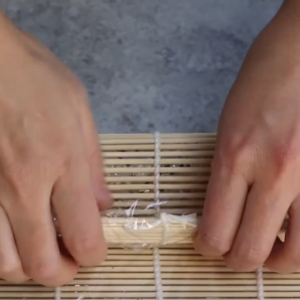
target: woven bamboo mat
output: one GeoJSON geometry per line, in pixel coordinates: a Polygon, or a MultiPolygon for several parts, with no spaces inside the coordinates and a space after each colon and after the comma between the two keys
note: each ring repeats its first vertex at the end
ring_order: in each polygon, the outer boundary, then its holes
{"type": "MultiPolygon", "coordinates": [[[[237,300],[258,299],[256,273],[234,273],[227,269],[222,260],[204,258],[195,253],[192,248],[186,248],[163,248],[159,250],[160,256],[161,281],[164,299],[172,300],[197,299],[232,299],[237,300]]],[[[88,299],[143,300],[156,300],[156,291],[154,269],[154,259],[152,250],[144,250],[138,253],[131,250],[110,248],[108,258],[101,266],[94,268],[83,268],[72,283],[61,288],[60,298],[78,300],[88,299]]],[[[263,276],[264,284],[264,299],[284,300],[291,299],[300,299],[300,273],[284,276],[264,270],[263,276]]],[[[43,299],[55,299],[55,293],[53,289],[35,285],[31,282],[21,286],[10,285],[5,282],[0,282],[0,299],[28,299],[32,300],[43,299]]]]}
{"type": "Polygon", "coordinates": [[[195,229],[193,223],[171,222],[166,229],[165,222],[155,223],[164,214],[177,217],[190,216],[195,222],[195,214],[201,217],[206,188],[210,174],[210,167],[215,145],[215,134],[163,134],[155,135],[101,135],[99,139],[105,160],[106,179],[114,197],[114,207],[103,214],[103,221],[106,237],[110,244],[108,257],[100,266],[93,268],[82,268],[72,283],[57,290],[36,285],[31,282],[21,285],[14,285],[0,280],[0,299],[72,299],[76,300],[91,299],[158,300],[169,299],[232,299],[236,300],[255,299],[272,299],[277,300],[300,299],[300,273],[285,275],[275,274],[263,268],[262,281],[258,281],[257,273],[235,273],[226,268],[222,259],[215,259],[199,256],[191,246],[191,236],[195,229]],[[258,283],[263,284],[263,294],[258,293],[258,283]],[[139,225],[128,231],[127,225],[139,225]]]}

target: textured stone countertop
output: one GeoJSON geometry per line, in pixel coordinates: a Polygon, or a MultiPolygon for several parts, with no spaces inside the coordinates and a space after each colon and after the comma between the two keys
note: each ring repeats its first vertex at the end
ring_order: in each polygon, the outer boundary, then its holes
{"type": "Polygon", "coordinates": [[[80,78],[88,90],[93,111],[99,131],[106,133],[151,132],[158,130],[162,132],[200,132],[215,131],[220,113],[227,94],[236,76],[248,48],[257,34],[274,15],[282,2],[281,0],[94,0],[0,0],[0,7],[21,28],[30,32],[53,50],[80,78]]]}

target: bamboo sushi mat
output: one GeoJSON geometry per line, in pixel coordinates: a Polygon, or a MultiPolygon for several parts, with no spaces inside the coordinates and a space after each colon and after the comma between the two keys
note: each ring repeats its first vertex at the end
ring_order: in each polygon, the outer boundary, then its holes
{"type": "Polygon", "coordinates": [[[191,243],[191,235],[195,229],[195,214],[201,217],[206,188],[210,174],[210,168],[215,146],[215,134],[161,134],[129,135],[122,134],[118,135],[100,135],[99,140],[105,160],[106,179],[114,199],[114,207],[103,214],[103,221],[106,237],[110,243],[107,259],[99,266],[92,268],[82,268],[74,280],[68,285],[55,289],[40,286],[30,282],[20,285],[16,285],[0,280],[0,299],[58,300],[65,299],[81,300],[86,299],[134,300],[223,299],[243,300],[248,299],[272,299],[277,300],[300,299],[300,273],[285,275],[273,273],[264,268],[252,273],[237,273],[227,269],[222,259],[214,259],[198,255],[193,249],[191,243]],[[166,235],[164,222],[156,223],[158,215],[173,216],[166,235]],[[124,231],[124,224],[150,227],[151,230],[124,231]],[[183,215],[184,222],[179,221],[183,215]],[[124,245],[125,240],[129,243],[124,245]]]}

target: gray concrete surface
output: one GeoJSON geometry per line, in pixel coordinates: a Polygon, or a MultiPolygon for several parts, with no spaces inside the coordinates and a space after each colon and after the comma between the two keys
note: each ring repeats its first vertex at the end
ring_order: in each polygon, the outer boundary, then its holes
{"type": "Polygon", "coordinates": [[[200,132],[215,131],[220,113],[227,94],[236,76],[246,52],[256,35],[274,15],[282,2],[282,0],[56,0],[0,0],[0,7],[19,27],[30,32],[47,45],[66,63],[70,66],[88,89],[92,108],[99,131],[107,133],[150,132],[157,130],[164,132],[200,132]]]}

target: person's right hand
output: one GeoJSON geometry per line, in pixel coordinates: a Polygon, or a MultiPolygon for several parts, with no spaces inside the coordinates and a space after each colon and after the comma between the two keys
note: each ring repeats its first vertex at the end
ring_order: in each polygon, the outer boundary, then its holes
{"type": "Polygon", "coordinates": [[[111,204],[111,198],[105,185],[97,133],[89,107],[85,89],[66,67],[61,64],[47,49],[30,36],[18,30],[0,13],[0,36],[1,40],[0,55],[0,277],[7,281],[20,282],[31,279],[40,284],[50,286],[57,286],[67,283],[73,279],[79,265],[90,266],[100,263],[106,255],[106,247],[102,230],[99,209],[107,209],[111,204]],[[52,216],[53,211],[57,217],[63,242],[63,248],[58,241],[52,216]]]}
{"type": "Polygon", "coordinates": [[[300,271],[300,183],[300,70],[300,0],[286,0],[276,15],[258,36],[250,48],[235,82],[228,95],[219,123],[217,140],[211,175],[207,191],[203,214],[201,220],[198,233],[195,238],[195,247],[201,255],[223,257],[227,267],[236,271],[243,272],[253,271],[263,266],[274,272],[289,273],[300,271]],[[288,220],[284,240],[277,237],[287,215],[288,220]]]}

